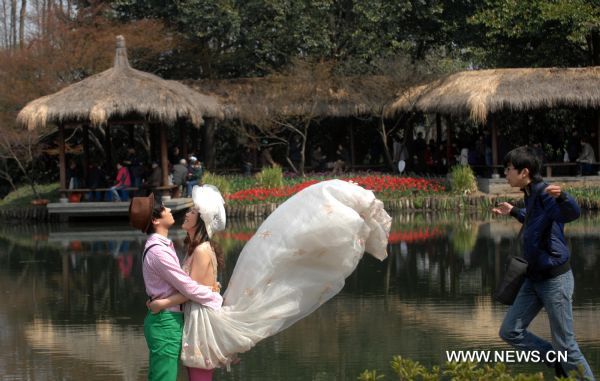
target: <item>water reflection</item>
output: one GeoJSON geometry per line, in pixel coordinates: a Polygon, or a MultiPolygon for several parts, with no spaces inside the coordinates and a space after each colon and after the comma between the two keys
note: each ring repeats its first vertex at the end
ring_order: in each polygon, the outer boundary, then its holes
{"type": "MultiPolygon", "coordinates": [[[[280,334],[261,343],[242,357],[242,362],[229,373],[218,371],[216,380],[339,380],[354,379],[365,368],[388,371],[391,356],[398,354],[429,364],[443,362],[445,350],[507,348],[496,335],[506,309],[492,301],[489,296],[498,279],[505,259],[515,249],[511,244],[520,226],[510,219],[492,219],[488,216],[405,214],[395,216],[390,240],[389,259],[381,263],[366,256],[340,294],[313,314],[280,334]]],[[[0,379],[65,379],[140,380],[145,378],[147,351],[142,332],[145,296],[141,274],[141,252],[145,237],[124,224],[103,224],[3,226],[0,230],[0,284],[5,302],[0,305],[0,379]]],[[[600,317],[598,286],[599,227],[596,216],[588,216],[567,227],[567,238],[573,252],[573,266],[577,285],[574,306],[575,327],[580,344],[596,374],[600,366],[600,332],[595,328],[600,317]]],[[[221,275],[225,286],[241,249],[254,232],[260,221],[240,222],[236,220],[218,240],[226,253],[227,270],[221,275]]],[[[543,313],[533,322],[533,330],[548,338],[548,323],[543,313]]],[[[176,228],[171,236],[178,250],[182,252],[184,233],[176,228]]],[[[520,365],[515,370],[540,370],[536,365],[520,365]]]]}

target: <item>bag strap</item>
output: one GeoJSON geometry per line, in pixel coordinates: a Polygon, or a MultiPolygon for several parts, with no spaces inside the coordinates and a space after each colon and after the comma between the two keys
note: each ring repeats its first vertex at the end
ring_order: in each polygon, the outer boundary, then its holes
{"type": "MultiPolygon", "coordinates": [[[[161,245],[157,243],[156,243],[154,244],[153,244],[144,249],[142,259],[142,266],[145,259],[146,255],[151,248],[157,246],[161,245]]],[[[151,295],[148,295],[151,301],[153,299],[151,295]]]]}
{"type": "Polygon", "coordinates": [[[160,245],[161,244],[155,243],[157,244],[153,244],[149,246],[143,251],[142,262],[145,260],[145,257],[148,251],[153,247],[160,245]]]}

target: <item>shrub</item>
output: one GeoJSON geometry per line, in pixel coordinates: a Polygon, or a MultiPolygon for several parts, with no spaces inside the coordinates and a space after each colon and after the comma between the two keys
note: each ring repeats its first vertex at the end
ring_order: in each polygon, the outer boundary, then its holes
{"type": "Polygon", "coordinates": [[[453,193],[462,194],[469,194],[475,192],[477,189],[476,177],[473,171],[469,166],[463,165],[458,165],[452,167],[450,171],[450,186],[453,193]]]}
{"type": "Polygon", "coordinates": [[[231,187],[230,181],[226,177],[214,174],[210,172],[206,172],[202,178],[202,184],[208,184],[216,186],[218,188],[222,195],[229,194],[231,187]]]}
{"type": "Polygon", "coordinates": [[[271,167],[266,167],[261,170],[256,176],[259,186],[263,188],[281,188],[283,185],[283,173],[281,167],[277,166],[271,167]]]}
{"type": "MultiPolygon", "coordinates": [[[[481,367],[475,363],[467,362],[447,362],[443,367],[435,366],[430,370],[418,362],[398,356],[394,356],[390,364],[395,374],[394,379],[405,381],[426,381],[443,380],[466,381],[476,380],[485,381],[544,381],[544,376],[542,372],[531,374],[526,374],[520,373],[513,376],[503,363],[497,363],[492,366],[486,364],[481,367]]],[[[356,378],[361,381],[374,381],[384,378],[384,375],[380,374],[375,370],[365,370],[356,378]]],[[[582,377],[582,373],[572,371],[568,378],[560,378],[564,380],[574,381],[582,377]]]]}

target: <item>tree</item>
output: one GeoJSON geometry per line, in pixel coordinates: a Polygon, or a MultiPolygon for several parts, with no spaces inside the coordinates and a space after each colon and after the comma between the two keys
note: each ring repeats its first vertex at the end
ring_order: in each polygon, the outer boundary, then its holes
{"type": "Polygon", "coordinates": [[[206,77],[211,78],[261,76],[286,68],[296,59],[311,59],[317,61],[336,62],[336,72],[345,75],[372,73],[375,60],[405,54],[417,60],[422,59],[431,51],[441,46],[453,48],[458,29],[467,30],[464,10],[471,8],[470,1],[432,0],[418,1],[402,0],[398,1],[378,0],[363,1],[307,0],[290,1],[284,0],[267,1],[263,0],[234,1],[186,0],[170,2],[139,0],[115,0],[112,5],[121,20],[138,20],[148,17],[159,18],[183,36],[194,53],[177,55],[180,60],[172,61],[172,69],[180,71],[183,66],[188,78],[206,77]],[[195,73],[190,67],[200,67],[195,73]],[[455,25],[461,16],[464,21],[455,25]]]}
{"type": "Polygon", "coordinates": [[[22,128],[15,124],[16,114],[28,101],[53,92],[85,77],[110,67],[114,57],[115,35],[124,34],[132,48],[129,49],[131,60],[135,66],[147,66],[178,40],[166,36],[161,23],[149,20],[126,24],[121,24],[106,17],[106,7],[100,6],[80,9],[74,14],[67,13],[68,7],[60,6],[61,2],[51,5],[48,13],[49,2],[43,7],[37,10],[38,2],[31,3],[33,24],[30,35],[24,36],[23,49],[15,49],[13,45],[0,48],[0,132],[0,156],[10,164],[5,166],[12,174],[11,180],[5,179],[10,183],[20,177],[19,173],[23,174],[33,187],[34,180],[30,173],[33,160],[37,152],[36,146],[39,138],[47,134],[52,125],[46,130],[24,133],[22,128]],[[42,8],[44,11],[42,21],[35,17],[42,8]]]}
{"type": "Polygon", "coordinates": [[[525,67],[530,66],[584,66],[600,64],[600,9],[596,0],[558,0],[554,1],[536,0],[526,2],[510,0],[486,0],[469,20],[473,24],[483,26],[485,33],[483,40],[472,40],[473,44],[482,47],[485,52],[484,56],[487,64],[493,66],[525,67]]]}
{"type": "Polygon", "coordinates": [[[316,111],[325,103],[329,102],[331,86],[333,81],[332,63],[314,63],[297,59],[287,70],[271,75],[256,83],[260,95],[252,94],[243,94],[239,100],[240,110],[240,119],[244,122],[238,127],[247,139],[257,145],[264,138],[268,138],[272,144],[284,145],[286,149],[286,160],[292,169],[304,177],[306,158],[306,145],[309,135],[309,127],[319,121],[323,116],[316,111]],[[297,169],[290,157],[289,144],[296,136],[300,138],[300,161],[297,169]]]}

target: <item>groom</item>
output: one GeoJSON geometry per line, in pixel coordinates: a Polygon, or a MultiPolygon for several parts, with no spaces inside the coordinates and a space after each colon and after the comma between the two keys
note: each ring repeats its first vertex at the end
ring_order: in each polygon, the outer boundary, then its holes
{"type": "MultiPolygon", "coordinates": [[[[133,198],[129,208],[130,225],[149,235],[145,245],[142,261],[145,287],[150,299],[162,299],[178,292],[185,296],[190,300],[214,309],[219,309],[222,303],[222,298],[220,294],[212,291],[210,287],[197,284],[182,270],[172,242],[167,238],[169,229],[175,222],[170,209],[165,207],[151,194],[147,197],[137,197],[133,198]]],[[[154,314],[149,311],[144,321],[144,333],[149,350],[149,365],[148,380],[175,381],[177,376],[183,325],[183,314],[179,305],[154,314]]]]}

